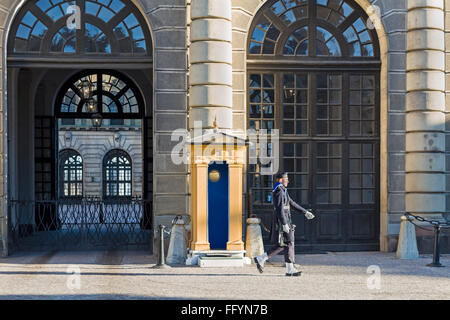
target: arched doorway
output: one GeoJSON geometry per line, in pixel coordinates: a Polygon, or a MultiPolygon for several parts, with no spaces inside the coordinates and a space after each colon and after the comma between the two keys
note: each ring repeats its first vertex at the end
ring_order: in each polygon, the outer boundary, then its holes
{"type": "MultiPolygon", "coordinates": [[[[11,90],[7,100],[10,110],[8,120],[10,141],[9,145],[9,198],[12,244],[19,248],[41,249],[133,247],[151,247],[152,204],[153,194],[153,143],[152,90],[153,86],[152,39],[147,23],[136,6],[129,1],[113,0],[83,0],[67,1],[40,0],[27,2],[18,13],[12,25],[8,43],[8,86],[11,90]],[[129,171],[114,172],[127,175],[124,184],[118,176],[115,186],[137,191],[128,197],[110,197],[107,202],[103,195],[102,160],[107,151],[118,148],[126,152],[133,151],[130,156],[139,158],[131,179],[128,175],[129,171]],[[81,153],[82,164],[72,163],[69,148],[81,153]],[[139,142],[130,147],[130,135],[139,135],[139,142]],[[91,87],[89,97],[83,95],[83,82],[91,87]],[[88,142],[80,143],[82,135],[90,138],[88,142]],[[74,25],[68,24],[73,17],[74,25]],[[90,146],[83,149],[83,143],[90,146]],[[97,156],[100,160],[94,163],[97,156]]],[[[117,194],[130,194],[119,190],[117,194]]]]}
{"type": "MultiPolygon", "coordinates": [[[[380,55],[377,35],[367,22],[368,17],[354,1],[348,0],[273,0],[267,2],[255,17],[250,30],[248,42],[248,127],[255,129],[278,129],[280,136],[280,170],[290,172],[290,192],[294,199],[306,207],[311,207],[317,214],[317,218],[309,223],[300,215],[294,215],[298,251],[332,251],[379,250],[379,164],[380,154],[379,91],[380,55]]],[[[249,165],[249,186],[252,202],[252,211],[269,223],[272,209],[271,202],[272,177],[261,175],[261,165],[249,165]]]]}

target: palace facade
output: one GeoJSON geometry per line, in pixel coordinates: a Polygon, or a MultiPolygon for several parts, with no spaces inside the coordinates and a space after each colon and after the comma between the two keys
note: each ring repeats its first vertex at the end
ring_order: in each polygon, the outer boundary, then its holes
{"type": "MultiPolygon", "coordinates": [[[[450,18],[450,0],[37,0],[0,0],[1,59],[0,140],[0,233],[3,256],[23,246],[73,244],[149,245],[157,239],[157,225],[169,225],[176,215],[191,217],[191,251],[206,251],[215,249],[244,250],[245,220],[251,213],[261,218],[265,225],[270,225],[272,176],[263,174],[264,164],[248,162],[247,130],[279,129],[279,170],[290,173],[290,195],[316,213],[317,219],[308,222],[300,215],[294,217],[298,252],[328,251],[396,250],[401,218],[405,212],[446,220],[450,211],[450,135],[446,104],[450,95],[450,18]],[[190,164],[174,163],[172,153],[179,141],[171,137],[176,129],[191,131],[200,123],[202,143],[192,133],[190,143],[192,152],[216,141],[235,146],[233,150],[196,158],[190,164]]],[[[417,231],[419,250],[430,250],[431,234],[417,231]]]]}

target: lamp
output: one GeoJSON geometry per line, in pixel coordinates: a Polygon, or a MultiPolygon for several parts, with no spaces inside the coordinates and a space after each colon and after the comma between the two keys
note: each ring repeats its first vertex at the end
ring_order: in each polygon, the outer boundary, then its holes
{"type": "Polygon", "coordinates": [[[102,114],[97,113],[93,115],[91,119],[92,121],[92,125],[94,128],[98,128],[101,127],[103,120],[102,116],[100,115],[102,114]]]}
{"type": "Polygon", "coordinates": [[[294,97],[295,95],[295,90],[293,89],[287,89],[285,85],[284,87],[284,95],[286,100],[288,100],[294,97]]]}
{"type": "Polygon", "coordinates": [[[88,79],[87,78],[82,80],[81,80],[78,86],[78,88],[80,91],[82,95],[82,98],[87,100],[87,99],[91,98],[94,88],[94,86],[92,82],[88,79]]]}

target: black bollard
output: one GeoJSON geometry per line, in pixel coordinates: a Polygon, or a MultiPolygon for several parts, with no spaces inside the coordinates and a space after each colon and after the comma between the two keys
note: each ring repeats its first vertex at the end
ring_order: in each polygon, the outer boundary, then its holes
{"type": "Polygon", "coordinates": [[[164,232],[165,226],[163,225],[159,225],[160,244],[159,247],[158,263],[154,266],[151,268],[160,269],[164,269],[171,268],[171,267],[165,264],[164,237],[164,232]]]}
{"type": "Polygon", "coordinates": [[[434,224],[434,243],[433,258],[433,262],[429,264],[427,264],[427,266],[432,267],[444,267],[440,262],[439,242],[440,230],[441,227],[440,224],[436,224],[435,226],[434,224]]]}

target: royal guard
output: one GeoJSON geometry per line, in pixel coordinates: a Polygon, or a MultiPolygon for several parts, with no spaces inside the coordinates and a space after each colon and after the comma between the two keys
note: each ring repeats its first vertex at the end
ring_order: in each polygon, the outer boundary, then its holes
{"type": "Polygon", "coordinates": [[[289,182],[287,173],[281,173],[276,175],[276,183],[273,189],[273,203],[274,209],[273,213],[270,238],[274,246],[267,252],[254,258],[254,261],[260,273],[263,273],[264,263],[269,259],[284,250],[284,254],[286,265],[286,276],[301,276],[301,271],[297,270],[294,265],[295,261],[295,252],[294,247],[295,237],[294,235],[295,227],[292,223],[291,216],[291,207],[299,213],[303,213],[307,219],[313,219],[315,216],[309,211],[299,205],[290,198],[287,188],[289,182]]]}

